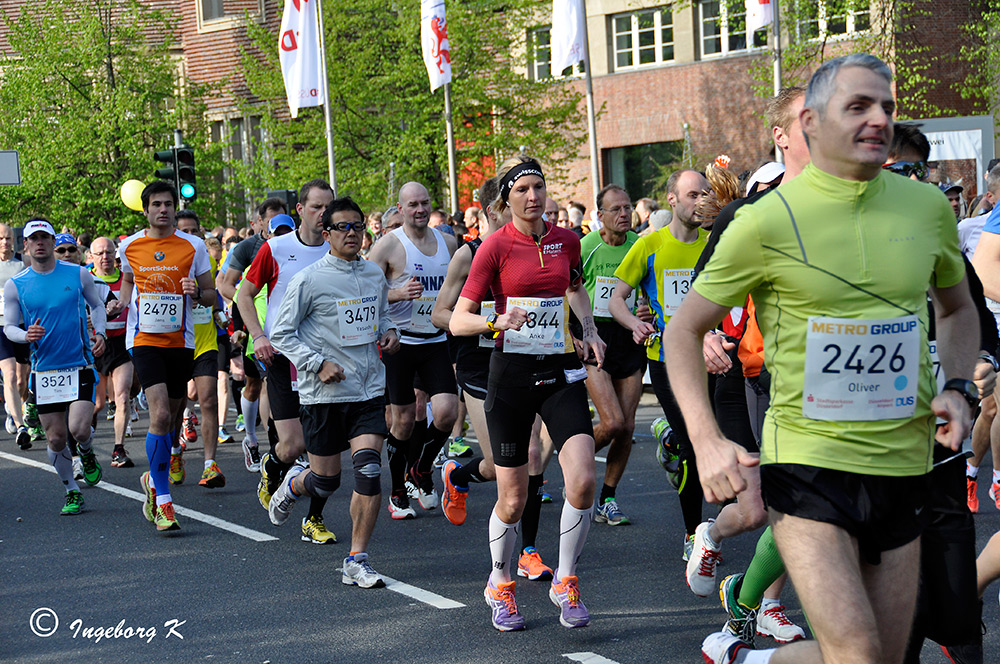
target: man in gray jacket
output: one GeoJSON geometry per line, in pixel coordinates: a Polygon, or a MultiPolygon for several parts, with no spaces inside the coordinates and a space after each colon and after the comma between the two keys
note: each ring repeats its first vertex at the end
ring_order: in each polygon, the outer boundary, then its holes
{"type": "Polygon", "coordinates": [[[270,339],[274,348],[287,357],[297,369],[301,420],[310,467],[293,466],[270,499],[269,518],[276,526],[284,523],[297,499],[305,496],[328,497],[340,486],[341,452],[351,449],[355,482],[350,511],[353,523],[350,555],[344,560],[342,583],[367,588],[384,586],[384,582],[368,562],[367,546],[380,508],[381,446],[387,431],[384,414],[385,371],[378,352],[393,353],[399,348],[398,332],[387,313],[387,285],[383,272],[375,264],[358,258],[364,231],[364,217],[358,205],[348,197],[334,200],[322,215],[323,237],[330,245],[330,253],[294,276],[277,313],[270,339]]]}

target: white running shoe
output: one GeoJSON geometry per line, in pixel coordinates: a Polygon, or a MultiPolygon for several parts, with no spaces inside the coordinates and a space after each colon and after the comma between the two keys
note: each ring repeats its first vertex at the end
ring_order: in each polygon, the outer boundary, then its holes
{"type": "Polygon", "coordinates": [[[388,510],[392,519],[398,520],[413,519],[416,517],[416,511],[409,505],[409,500],[407,496],[394,496],[390,495],[388,502],[388,510]]]}
{"type": "Polygon", "coordinates": [[[705,638],[702,644],[702,653],[706,664],[734,664],[737,660],[737,654],[742,651],[748,651],[753,650],[749,645],[735,636],[726,632],[716,632],[705,638]]]}
{"type": "Polygon", "coordinates": [[[245,437],[242,444],[246,469],[250,472],[260,472],[261,464],[261,454],[259,449],[259,445],[255,444],[252,445],[249,437],[245,437]]]}
{"type": "Polygon", "coordinates": [[[298,499],[292,493],[290,485],[294,478],[304,471],[300,466],[293,465],[288,471],[278,488],[271,496],[268,507],[268,512],[271,523],[277,526],[283,525],[288,518],[292,509],[298,499]]]}
{"type": "Polygon", "coordinates": [[[5,428],[8,434],[13,435],[17,434],[18,428],[12,416],[8,414],[6,420],[5,424],[5,428]]]}
{"type": "Polygon", "coordinates": [[[714,519],[700,524],[695,531],[692,551],[686,567],[686,580],[693,593],[700,597],[706,597],[712,594],[716,588],[716,567],[722,547],[710,547],[708,543],[708,531],[714,519]]]}
{"type": "Polygon", "coordinates": [[[785,606],[780,605],[765,609],[761,608],[757,615],[757,635],[770,637],[779,643],[788,643],[806,638],[803,629],[792,622],[784,612],[785,606]]]}
{"type": "Polygon", "coordinates": [[[79,480],[84,479],[83,465],[81,460],[78,456],[73,458],[72,462],[73,466],[73,474],[75,480],[79,480]]]}
{"type": "Polygon", "coordinates": [[[342,583],[346,585],[356,585],[363,588],[370,588],[385,587],[384,579],[374,570],[369,562],[367,553],[358,553],[344,559],[343,568],[342,583]]]}

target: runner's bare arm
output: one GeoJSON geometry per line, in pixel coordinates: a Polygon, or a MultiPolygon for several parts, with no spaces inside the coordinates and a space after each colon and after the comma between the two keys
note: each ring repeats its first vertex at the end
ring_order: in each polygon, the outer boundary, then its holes
{"type": "Polygon", "coordinates": [[[703,336],[727,313],[728,309],[708,300],[692,289],[667,326],[662,342],[672,391],[682,411],[696,455],[699,472],[706,499],[711,503],[733,498],[747,487],[738,467],[756,465],[760,461],[748,454],[744,448],[727,439],[719,428],[708,398],[707,375],[701,352],[703,336]]]}
{"type": "Polygon", "coordinates": [[[584,361],[594,359],[599,370],[603,364],[606,345],[597,332],[593,317],[589,295],[580,282],[575,286],[571,285],[566,293],[570,307],[580,321],[583,335],[581,340],[583,345],[584,361]]]}
{"type": "MultiPolygon", "coordinates": [[[[480,303],[465,297],[460,296],[454,308],[450,321],[449,328],[453,335],[462,336],[473,336],[490,332],[487,322],[487,317],[474,312],[480,307],[480,303]]],[[[500,330],[512,329],[519,330],[526,319],[526,311],[518,307],[514,307],[509,311],[499,315],[494,325],[495,329],[500,330]]]]}
{"type": "Polygon", "coordinates": [[[448,330],[452,312],[467,278],[471,264],[471,251],[463,246],[455,254],[449,265],[445,281],[438,294],[432,314],[431,319],[434,325],[443,330],[448,330]]]}
{"type": "MultiPolygon", "coordinates": [[[[978,329],[978,315],[970,295],[966,276],[961,282],[953,286],[945,288],[931,287],[931,293],[934,303],[936,338],[941,367],[946,379],[958,378],[973,379],[978,348],[978,335],[967,334],[969,329],[978,329]]],[[[952,390],[945,390],[934,398],[930,406],[936,415],[948,422],[937,430],[936,441],[956,451],[968,434],[971,423],[971,409],[961,395],[952,390]]]]}
{"type": "Polygon", "coordinates": [[[983,231],[972,260],[976,273],[982,282],[985,296],[996,301],[1000,301],[1000,234],[983,231]]]}
{"type": "Polygon", "coordinates": [[[614,319],[621,325],[632,332],[634,341],[638,344],[644,343],[646,338],[655,333],[656,329],[650,322],[645,322],[633,315],[626,303],[627,298],[631,295],[634,289],[626,282],[619,279],[609,301],[608,309],[614,319]]]}

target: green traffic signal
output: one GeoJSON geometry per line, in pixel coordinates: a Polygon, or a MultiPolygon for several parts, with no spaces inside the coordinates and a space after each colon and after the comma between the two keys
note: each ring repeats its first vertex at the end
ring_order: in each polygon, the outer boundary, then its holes
{"type": "Polygon", "coordinates": [[[195,200],[197,196],[194,150],[189,147],[179,147],[173,149],[176,167],[176,180],[178,191],[180,196],[186,203],[195,200]]]}

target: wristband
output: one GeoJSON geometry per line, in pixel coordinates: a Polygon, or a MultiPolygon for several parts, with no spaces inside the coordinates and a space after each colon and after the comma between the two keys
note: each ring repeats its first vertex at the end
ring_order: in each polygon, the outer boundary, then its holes
{"type": "Polygon", "coordinates": [[[257,341],[257,340],[263,337],[266,337],[266,334],[263,333],[251,339],[255,344],[257,341]]]}

